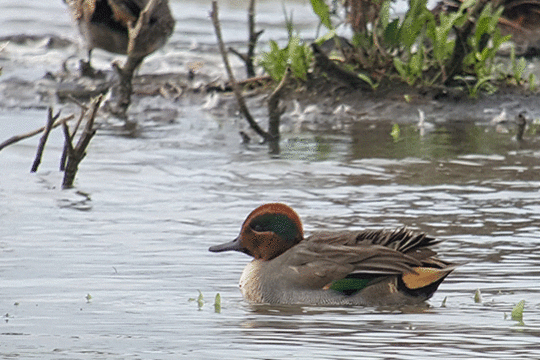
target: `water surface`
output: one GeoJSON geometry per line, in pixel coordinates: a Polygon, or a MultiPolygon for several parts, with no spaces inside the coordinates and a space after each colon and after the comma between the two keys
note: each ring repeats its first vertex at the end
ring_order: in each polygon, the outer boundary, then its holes
{"type": "MultiPolygon", "coordinates": [[[[316,358],[323,359],[429,359],[444,356],[451,359],[532,359],[540,349],[540,310],[538,277],[540,273],[540,147],[532,126],[522,143],[512,140],[515,128],[502,132],[487,124],[476,124],[466,119],[438,124],[422,137],[415,125],[400,124],[400,136],[391,136],[395,120],[361,121],[342,133],[285,133],[280,158],[269,157],[264,146],[253,144],[246,147],[239,143],[237,118],[208,114],[188,98],[181,98],[174,108],[179,110],[169,123],[140,118],[138,131],[130,137],[115,121],[104,122],[81,165],[74,190],[60,190],[62,175],[57,169],[63,142],[61,131],[53,131],[38,173],[29,174],[38,138],[26,140],[0,151],[0,315],[0,358],[13,359],[206,359],[225,358],[248,359],[316,358]],[[436,249],[444,259],[465,263],[450,275],[427,305],[403,309],[296,307],[251,307],[243,301],[236,284],[249,257],[235,253],[211,254],[207,247],[235,238],[246,215],[256,206],[269,201],[284,201],[298,210],[308,232],[318,229],[351,229],[407,226],[445,239],[436,249]],[[526,301],[523,323],[510,319],[510,311],[521,299],[526,301]],[[214,296],[221,293],[221,312],[214,311],[214,296]],[[482,302],[474,302],[475,290],[480,289],[482,302]],[[200,290],[204,299],[200,305],[196,300],[200,290]]],[[[67,17],[56,15],[63,3],[25,5],[27,11],[21,15],[19,2],[1,0],[0,29],[25,34],[27,29],[62,34],[73,31],[67,17]]],[[[4,71],[0,80],[15,78],[35,81],[60,66],[55,52],[66,57],[73,47],[50,51],[35,44],[11,45],[1,61],[4,71]]],[[[46,119],[46,105],[38,98],[27,99],[21,93],[21,103],[1,103],[0,140],[41,127],[46,119]]],[[[212,42],[206,6],[197,2],[174,2],[175,17],[189,19],[178,24],[168,51],[185,52],[184,32],[201,44],[212,42]]],[[[277,33],[282,23],[282,10],[273,3],[263,3],[261,16],[277,33]]],[[[243,9],[224,5],[223,13],[242,26],[243,9]]],[[[163,61],[167,69],[179,69],[184,65],[166,61],[165,50],[150,61],[163,61]]],[[[155,108],[173,108],[165,99],[153,98],[155,108]]],[[[192,50],[196,56],[207,56],[205,51],[192,50]]]]}

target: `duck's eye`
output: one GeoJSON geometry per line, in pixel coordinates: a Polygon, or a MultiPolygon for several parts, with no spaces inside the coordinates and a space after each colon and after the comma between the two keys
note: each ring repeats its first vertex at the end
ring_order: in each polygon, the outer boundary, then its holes
{"type": "Polygon", "coordinates": [[[262,226],[259,224],[255,224],[257,225],[252,226],[252,229],[257,232],[262,232],[263,230],[262,226]]]}

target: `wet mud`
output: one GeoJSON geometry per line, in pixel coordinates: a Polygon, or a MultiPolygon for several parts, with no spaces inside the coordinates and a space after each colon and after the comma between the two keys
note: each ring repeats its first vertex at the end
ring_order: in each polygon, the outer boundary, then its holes
{"type": "MultiPolygon", "coordinates": [[[[434,87],[411,87],[401,83],[387,84],[374,91],[357,89],[333,79],[312,74],[307,81],[292,80],[282,101],[286,110],[282,118],[282,132],[315,131],[345,131],[356,121],[371,120],[384,120],[399,123],[415,123],[421,121],[440,123],[448,121],[495,122],[512,122],[520,112],[531,122],[540,117],[540,96],[538,92],[514,86],[502,86],[496,94],[482,94],[477,98],[470,98],[465,89],[434,87]]],[[[23,73],[27,67],[34,73],[43,71],[39,81],[27,80],[22,76],[1,76],[0,81],[0,108],[44,108],[51,105],[58,107],[69,106],[69,97],[85,101],[101,93],[105,94],[117,80],[111,67],[102,67],[95,78],[80,76],[78,58],[72,54],[77,45],[68,39],[53,35],[36,36],[15,35],[0,39],[5,48],[1,53],[4,61],[9,61],[23,73]],[[36,53],[48,59],[42,69],[34,69],[36,53]]],[[[185,99],[218,116],[237,116],[238,108],[222,67],[217,48],[207,47],[200,50],[194,60],[186,54],[184,59],[162,54],[158,62],[184,63],[183,71],[173,72],[162,72],[159,68],[161,64],[152,62],[136,75],[133,86],[134,95],[127,117],[134,123],[144,120],[151,112],[153,120],[158,120],[155,104],[165,105],[166,111],[161,111],[162,121],[170,121],[172,113],[183,111],[181,99],[185,99]]],[[[248,105],[263,126],[267,121],[266,100],[273,87],[272,82],[267,79],[252,83],[244,92],[248,105]]],[[[235,70],[240,79],[245,72],[241,63],[236,61],[235,70]]],[[[240,125],[238,130],[249,131],[245,126],[240,125]]]]}

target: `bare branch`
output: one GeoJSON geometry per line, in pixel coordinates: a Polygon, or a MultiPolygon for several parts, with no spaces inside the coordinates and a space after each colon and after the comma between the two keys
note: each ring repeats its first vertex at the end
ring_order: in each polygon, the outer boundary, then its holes
{"type": "Polygon", "coordinates": [[[73,183],[77,172],[79,164],[86,155],[86,149],[96,132],[94,125],[94,120],[102,100],[104,96],[100,96],[94,99],[90,107],[90,112],[84,130],[79,139],[77,145],[73,148],[73,136],[69,134],[69,130],[66,125],[64,128],[64,132],[66,140],[67,154],[68,154],[62,187],[65,189],[73,187],[73,183]]]}
{"type": "Polygon", "coordinates": [[[68,100],[79,106],[83,111],[87,111],[88,110],[88,106],[87,106],[83,103],[77,99],[75,98],[70,94],[69,94],[66,96],[67,100],[68,100]]]}
{"type": "Polygon", "coordinates": [[[246,69],[248,77],[255,77],[255,71],[253,63],[253,60],[255,52],[255,48],[259,38],[265,30],[261,30],[257,32],[255,30],[255,6],[256,0],[250,0],[248,11],[248,17],[249,39],[248,48],[246,56],[246,69]]]}
{"type": "MultiPolygon", "coordinates": [[[[246,54],[243,54],[241,53],[237,50],[232,47],[228,47],[228,51],[232,53],[238,57],[241,60],[245,63],[247,64],[248,59],[246,54]]],[[[253,77],[249,75],[248,73],[248,77],[253,77]]]]}
{"type": "Polygon", "coordinates": [[[256,0],[250,0],[248,7],[248,31],[249,33],[247,54],[243,54],[231,47],[227,50],[239,57],[245,64],[246,68],[247,77],[250,78],[255,76],[255,68],[253,62],[254,57],[255,53],[255,48],[259,38],[265,30],[255,31],[255,6],[256,0]]]}
{"type": "MultiPolygon", "coordinates": [[[[44,131],[46,127],[47,126],[45,126],[38,129],[25,134],[17,135],[12,137],[0,144],[0,151],[4,149],[6,147],[13,144],[25,139],[32,137],[44,131]]],[[[75,117],[72,113],[71,115],[70,115],[58,120],[53,124],[51,128],[55,128],[62,124],[71,120],[75,117]]]]}
{"type": "Polygon", "coordinates": [[[359,88],[365,90],[371,91],[373,90],[369,84],[361,79],[357,74],[351,71],[340,66],[330,59],[328,57],[319,47],[317,44],[313,43],[311,44],[315,60],[316,67],[322,70],[328,74],[328,75],[353,88],[359,88]]]}
{"type": "MultiPolygon", "coordinates": [[[[72,148],[71,138],[74,137],[88,110],[88,108],[85,104],[77,102],[76,102],[81,108],[81,113],[73,129],[73,133],[70,137],[70,142],[65,142],[63,151],[61,156],[60,165],[60,171],[65,171],[65,167],[68,154],[68,144],[69,146],[70,144],[72,148]]],[[[69,135],[69,130],[68,133],[69,135]]]]}
{"type": "Polygon", "coordinates": [[[287,82],[290,76],[291,71],[288,66],[279,84],[269,97],[268,100],[269,126],[269,132],[273,139],[270,143],[270,153],[275,154],[279,154],[279,132],[280,118],[283,112],[279,105],[280,98],[287,82]]]}
{"type": "Polygon", "coordinates": [[[69,128],[65,122],[63,125],[63,131],[65,140],[65,144],[66,154],[69,156],[73,156],[74,152],[73,146],[72,137],[69,131],[69,128]]]}
{"type": "Polygon", "coordinates": [[[60,115],[60,111],[55,115],[53,115],[53,111],[52,107],[48,107],[48,116],[47,123],[44,130],[38,146],[36,154],[33,165],[32,164],[31,172],[36,172],[41,162],[43,151],[49,135],[53,125],[60,115]]]}
{"type": "Polygon", "coordinates": [[[222,38],[221,29],[218,17],[218,7],[216,1],[212,1],[212,7],[211,16],[217,38],[219,47],[232,89],[238,103],[241,112],[248,122],[251,127],[262,137],[267,141],[273,140],[273,137],[262,129],[252,117],[248,109],[235,78],[230,65],[225,47],[222,38]]]}

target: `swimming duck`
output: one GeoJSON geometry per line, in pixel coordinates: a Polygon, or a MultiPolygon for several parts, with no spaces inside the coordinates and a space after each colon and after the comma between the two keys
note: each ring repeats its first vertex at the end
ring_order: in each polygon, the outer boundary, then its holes
{"type": "MultiPolygon", "coordinates": [[[[114,53],[127,54],[129,42],[129,27],[135,25],[141,13],[152,0],[64,0],[71,12],[87,45],[89,63],[92,50],[98,48],[114,53]]],[[[129,55],[143,58],[163,46],[173,31],[175,22],[171,14],[167,0],[158,0],[150,14],[149,29],[142,34],[134,47],[135,52],[129,55]]]]}
{"type": "Polygon", "coordinates": [[[279,203],[269,203],[261,206],[252,211],[243,223],[239,236],[231,242],[210,247],[211,253],[233,250],[242,252],[255,258],[243,270],[239,285],[244,298],[251,303],[284,304],[392,306],[418,304],[430,298],[447,275],[454,270],[455,265],[437,258],[435,252],[428,248],[440,241],[421,233],[415,233],[406,229],[323,232],[317,232],[304,239],[301,220],[295,211],[287,205],[279,203]]]}

